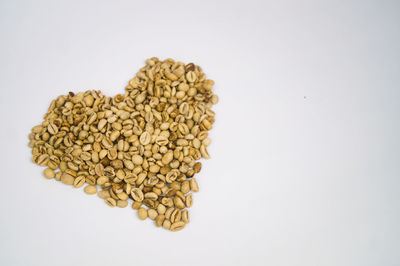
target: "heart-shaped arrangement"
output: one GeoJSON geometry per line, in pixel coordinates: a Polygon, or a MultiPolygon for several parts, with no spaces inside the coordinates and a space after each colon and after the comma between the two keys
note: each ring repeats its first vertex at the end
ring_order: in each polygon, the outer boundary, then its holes
{"type": "Polygon", "coordinates": [[[113,97],[107,97],[99,91],[88,91],[75,94],[71,92],[52,101],[41,125],[35,126],[29,136],[34,163],[45,167],[44,176],[78,188],[86,184],[84,191],[89,194],[96,194],[112,207],[126,207],[129,201],[133,200],[132,208],[138,211],[139,218],[143,220],[148,217],[154,221],[157,226],[174,231],[182,230],[189,221],[188,208],[192,206],[193,198],[191,191],[196,192],[200,189],[194,175],[201,170],[200,157],[208,159],[207,147],[210,143],[207,132],[213,127],[215,113],[210,108],[218,102],[218,98],[212,91],[214,82],[206,78],[200,67],[192,63],[186,64],[169,59],[161,61],[157,58],[146,59],[146,64],[126,86],[124,95],[119,94],[113,97]]]}

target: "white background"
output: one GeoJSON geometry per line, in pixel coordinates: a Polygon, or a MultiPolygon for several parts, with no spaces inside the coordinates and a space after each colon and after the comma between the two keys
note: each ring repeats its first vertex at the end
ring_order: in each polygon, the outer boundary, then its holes
{"type": "Polygon", "coordinates": [[[351,266],[400,265],[400,140],[400,52],[399,1],[172,1],[0,1],[0,110],[2,121],[0,136],[1,191],[0,196],[0,265],[220,265],[351,266]],[[215,90],[221,101],[215,108],[217,121],[212,131],[211,160],[206,161],[198,178],[200,187],[190,211],[191,223],[182,231],[174,233],[156,227],[150,220],[140,221],[132,208],[109,208],[102,200],[42,176],[43,169],[32,163],[27,137],[32,127],[40,123],[52,99],[69,91],[100,89],[107,95],[119,94],[149,56],[198,63],[215,83],[215,90]]]}

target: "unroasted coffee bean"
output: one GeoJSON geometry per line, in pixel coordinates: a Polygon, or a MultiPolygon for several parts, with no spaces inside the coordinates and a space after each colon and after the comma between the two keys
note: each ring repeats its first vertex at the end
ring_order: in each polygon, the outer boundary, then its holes
{"type": "Polygon", "coordinates": [[[198,192],[199,190],[198,184],[195,178],[192,178],[190,181],[190,187],[193,192],[198,192]]]}
{"type": "Polygon", "coordinates": [[[142,145],[146,145],[150,143],[151,137],[149,133],[145,131],[145,133],[144,131],[140,137],[140,142],[142,145]]]}
{"type": "Polygon", "coordinates": [[[178,231],[182,230],[185,226],[185,223],[182,221],[174,223],[173,223],[170,228],[171,231],[178,231]]]}
{"type": "Polygon", "coordinates": [[[49,124],[47,129],[50,134],[53,135],[57,134],[58,132],[58,128],[55,124],[51,123],[49,124]]]}
{"type": "Polygon", "coordinates": [[[136,165],[141,165],[143,162],[143,157],[142,157],[138,155],[133,155],[132,158],[132,162],[136,165]]]}
{"type": "Polygon", "coordinates": [[[62,174],[61,179],[62,182],[67,185],[72,185],[74,182],[74,177],[71,175],[67,173],[63,173],[65,174],[62,174]]]}
{"type": "Polygon", "coordinates": [[[98,186],[99,184],[100,186],[103,185],[109,181],[109,178],[105,176],[103,176],[99,177],[96,181],[98,186]]]}
{"type": "Polygon", "coordinates": [[[172,207],[174,204],[173,199],[171,198],[163,198],[161,202],[162,202],[162,204],[168,207],[172,207]]]}
{"type": "Polygon", "coordinates": [[[108,191],[104,190],[98,192],[98,196],[103,199],[104,199],[110,198],[110,193],[108,191]]]}
{"type": "Polygon", "coordinates": [[[158,199],[158,195],[156,193],[152,192],[149,192],[147,193],[143,196],[147,199],[150,199],[154,201],[158,199]]]}
{"type": "Polygon", "coordinates": [[[156,218],[158,214],[156,210],[152,209],[149,209],[148,212],[148,216],[150,219],[155,220],[155,218],[156,218]]]}
{"type": "Polygon", "coordinates": [[[127,194],[124,192],[119,192],[121,193],[117,193],[117,197],[121,200],[127,200],[129,198],[128,194],[127,194]]]}
{"type": "Polygon", "coordinates": [[[46,169],[45,169],[43,173],[46,178],[50,179],[54,177],[55,175],[54,171],[52,169],[48,168],[46,169]]]}
{"type": "Polygon", "coordinates": [[[85,187],[84,190],[87,194],[95,194],[97,193],[97,189],[96,187],[92,185],[89,185],[85,187]]]}
{"type": "Polygon", "coordinates": [[[171,207],[167,209],[165,213],[165,215],[166,219],[170,219],[171,215],[174,211],[175,209],[172,207],[171,207]]]}
{"type": "Polygon", "coordinates": [[[144,199],[143,202],[144,205],[149,208],[155,208],[156,206],[156,202],[150,199],[144,199]]]}
{"type": "Polygon", "coordinates": [[[144,200],[144,195],[142,191],[138,188],[133,188],[131,192],[131,194],[132,198],[136,201],[141,202],[144,200]]]}
{"type": "Polygon", "coordinates": [[[195,172],[195,173],[199,173],[201,169],[202,166],[200,162],[198,162],[194,164],[193,169],[195,172]]]}
{"type": "Polygon", "coordinates": [[[190,208],[192,206],[193,202],[193,197],[192,193],[189,193],[186,197],[186,202],[185,200],[186,204],[186,207],[190,208]]]}
{"type": "Polygon", "coordinates": [[[95,185],[96,183],[96,178],[93,176],[89,176],[91,175],[85,177],[86,184],[87,183],[90,185],[95,185]]]}
{"type": "Polygon", "coordinates": [[[142,202],[141,202],[136,201],[132,203],[132,207],[134,210],[138,210],[142,205],[142,202]]]}
{"type": "Polygon", "coordinates": [[[190,190],[190,186],[189,181],[185,180],[186,181],[182,182],[181,191],[183,194],[187,194],[190,190]]]}
{"type": "Polygon", "coordinates": [[[39,156],[36,162],[38,165],[42,166],[46,166],[49,160],[49,156],[47,154],[43,154],[39,156]]]}
{"type": "Polygon", "coordinates": [[[179,222],[181,219],[181,211],[178,209],[174,209],[172,213],[171,214],[170,219],[172,223],[179,222]]]}
{"type": "Polygon", "coordinates": [[[163,223],[165,219],[165,216],[162,214],[161,214],[157,216],[155,220],[157,228],[158,227],[160,227],[163,223]]]}
{"type": "Polygon", "coordinates": [[[81,176],[76,177],[73,184],[75,188],[79,188],[83,186],[85,184],[86,180],[85,176],[81,175],[81,176]]]}
{"type": "Polygon", "coordinates": [[[111,207],[115,207],[116,205],[116,200],[110,197],[111,198],[107,198],[106,200],[106,204],[110,206],[111,207]]]}
{"type": "Polygon", "coordinates": [[[169,164],[172,161],[173,157],[173,153],[174,152],[170,151],[166,153],[165,154],[162,158],[162,163],[165,165],[169,164]]]}
{"type": "Polygon", "coordinates": [[[57,172],[55,175],[55,180],[60,181],[61,179],[61,177],[63,173],[60,171],[61,172],[57,172]]]}
{"type": "Polygon", "coordinates": [[[190,220],[189,219],[189,213],[187,209],[186,209],[182,211],[182,221],[187,224],[187,222],[188,224],[190,220]]]}
{"type": "Polygon", "coordinates": [[[159,204],[157,207],[157,212],[160,214],[164,214],[166,212],[166,208],[163,204],[159,204]]]}
{"type": "Polygon", "coordinates": [[[121,208],[123,208],[127,207],[128,203],[126,200],[118,200],[117,202],[117,206],[121,208]]]}
{"type": "Polygon", "coordinates": [[[181,198],[177,196],[175,196],[174,199],[174,203],[177,208],[181,209],[185,208],[185,205],[181,198]]]}
{"type": "Polygon", "coordinates": [[[148,217],[148,215],[146,209],[142,208],[139,208],[138,211],[138,215],[139,219],[144,220],[148,217]]]}
{"type": "Polygon", "coordinates": [[[95,171],[96,175],[100,176],[104,176],[104,168],[103,164],[97,164],[95,167],[95,171]]]}
{"type": "Polygon", "coordinates": [[[168,220],[164,220],[163,224],[163,228],[169,230],[171,226],[171,222],[168,220]]]}

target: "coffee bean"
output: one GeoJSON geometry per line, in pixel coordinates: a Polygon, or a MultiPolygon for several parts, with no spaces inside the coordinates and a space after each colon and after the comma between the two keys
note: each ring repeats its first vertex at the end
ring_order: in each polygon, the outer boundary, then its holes
{"type": "Polygon", "coordinates": [[[88,185],[84,188],[84,192],[88,194],[96,194],[97,192],[97,188],[94,186],[92,185],[88,185]]]}

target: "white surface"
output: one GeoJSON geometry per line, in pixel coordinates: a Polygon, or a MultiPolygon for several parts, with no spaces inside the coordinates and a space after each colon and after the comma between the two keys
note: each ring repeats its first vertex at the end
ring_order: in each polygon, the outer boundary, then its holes
{"type": "Polygon", "coordinates": [[[278,265],[387,266],[400,264],[399,197],[400,187],[400,106],[399,5],[396,1],[64,1],[1,1],[0,6],[0,108],[3,124],[0,134],[1,193],[0,197],[0,265],[278,265]],[[126,83],[150,56],[197,63],[216,82],[215,89],[221,100],[216,107],[217,121],[212,131],[211,160],[205,162],[199,177],[200,193],[195,195],[190,226],[177,234],[157,228],[149,220],[142,223],[131,209],[108,208],[100,199],[43,177],[41,168],[32,163],[26,137],[33,126],[40,122],[52,98],[70,91],[101,88],[108,96],[122,92],[126,83]]]}

